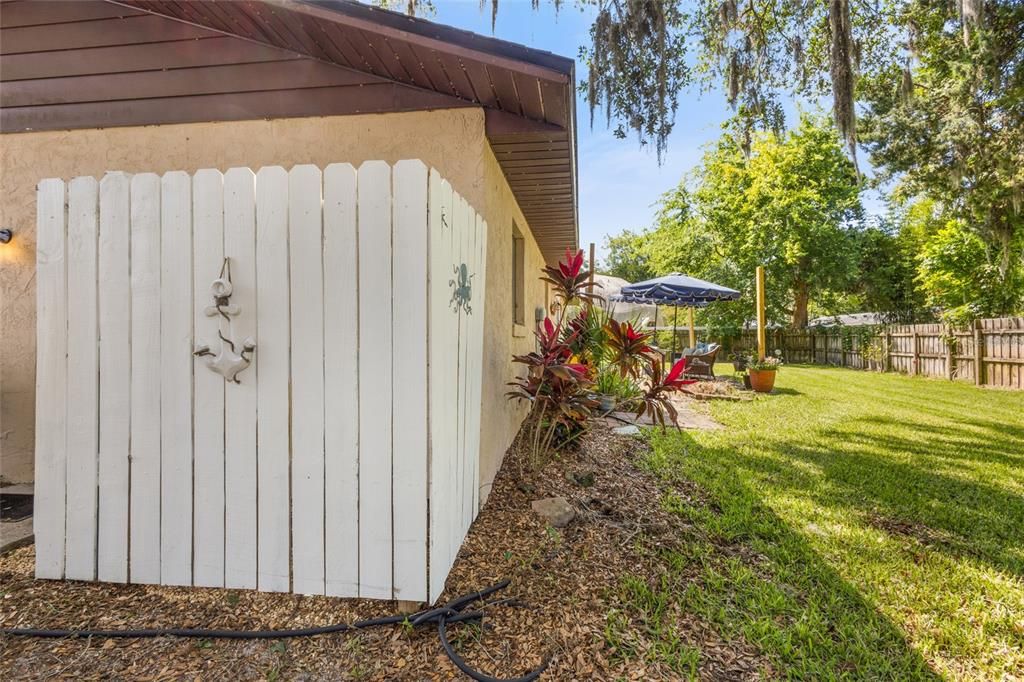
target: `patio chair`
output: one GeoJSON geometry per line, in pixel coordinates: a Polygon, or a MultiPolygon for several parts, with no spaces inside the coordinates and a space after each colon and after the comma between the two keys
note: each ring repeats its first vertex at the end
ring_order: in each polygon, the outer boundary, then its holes
{"type": "Polygon", "coordinates": [[[715,378],[714,369],[715,359],[721,348],[720,344],[714,343],[708,344],[700,343],[694,348],[688,348],[683,350],[681,355],[688,358],[687,367],[684,375],[690,377],[696,377],[715,378]]]}

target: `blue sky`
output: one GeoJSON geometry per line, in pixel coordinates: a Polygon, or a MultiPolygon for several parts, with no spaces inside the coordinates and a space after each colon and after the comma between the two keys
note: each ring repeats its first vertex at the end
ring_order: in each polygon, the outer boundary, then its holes
{"type": "MultiPolygon", "coordinates": [[[[605,235],[614,235],[625,229],[643,229],[651,224],[657,201],[662,194],[677,185],[683,175],[699,163],[704,146],[720,136],[722,123],[732,114],[721,92],[706,93],[700,96],[695,93],[682,95],[667,153],[660,167],[652,144],[642,148],[634,137],[616,139],[600,111],[596,114],[593,129],[589,126],[589,107],[582,97],[577,97],[578,137],[580,240],[583,247],[592,242],[597,244],[600,258],[605,235]]],[[[491,31],[490,1],[482,11],[478,0],[435,0],[436,14],[429,19],[486,35],[491,35],[572,58],[577,58],[579,46],[589,44],[589,29],[597,9],[591,6],[582,9],[567,0],[557,14],[550,0],[542,0],[539,10],[533,11],[530,0],[499,0],[499,9],[495,31],[491,31]]],[[[586,65],[577,59],[577,80],[586,80],[586,65]]]]}

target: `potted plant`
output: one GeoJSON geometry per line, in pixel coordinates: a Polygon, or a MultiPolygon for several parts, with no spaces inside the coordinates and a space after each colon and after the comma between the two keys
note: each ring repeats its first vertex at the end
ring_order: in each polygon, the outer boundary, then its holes
{"type": "Polygon", "coordinates": [[[616,372],[610,371],[606,368],[603,368],[597,372],[597,380],[595,386],[599,403],[599,408],[601,412],[606,413],[613,411],[616,407],[617,401],[616,395],[618,391],[620,378],[616,372]]]}
{"type": "Polygon", "coordinates": [[[756,357],[751,357],[747,362],[747,375],[749,378],[751,387],[755,392],[767,393],[771,392],[774,386],[777,371],[782,364],[782,360],[777,357],[765,357],[762,361],[756,357]]]}
{"type": "Polygon", "coordinates": [[[613,365],[606,365],[598,369],[595,382],[596,398],[599,402],[601,413],[609,413],[624,403],[629,403],[644,393],[643,391],[630,376],[622,376],[619,369],[613,365]]]}

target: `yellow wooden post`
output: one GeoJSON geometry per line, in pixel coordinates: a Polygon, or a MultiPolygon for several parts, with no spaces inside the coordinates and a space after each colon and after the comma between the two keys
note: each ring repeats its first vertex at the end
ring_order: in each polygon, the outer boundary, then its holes
{"type": "Polygon", "coordinates": [[[765,298],[765,277],[763,265],[756,268],[756,310],[757,328],[758,356],[761,361],[766,357],[766,339],[765,298]]]}
{"type": "Polygon", "coordinates": [[[689,318],[689,347],[692,349],[696,347],[696,338],[694,320],[694,308],[690,306],[688,310],[689,318]]]}
{"type": "Polygon", "coordinates": [[[595,258],[595,244],[590,242],[589,249],[589,258],[590,270],[588,288],[588,293],[593,294],[596,269],[595,258]]]}

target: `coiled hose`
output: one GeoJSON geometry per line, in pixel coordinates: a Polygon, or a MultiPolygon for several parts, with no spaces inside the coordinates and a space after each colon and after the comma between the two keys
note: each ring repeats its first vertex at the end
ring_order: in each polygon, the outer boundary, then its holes
{"type": "MultiPolygon", "coordinates": [[[[296,629],[272,630],[231,630],[188,628],[152,628],[125,630],[93,630],[0,628],[0,634],[15,636],[46,638],[140,638],[169,637],[215,639],[280,639],[323,635],[408,622],[414,627],[436,623],[441,644],[445,652],[456,667],[476,682],[531,682],[539,678],[550,663],[550,656],[537,668],[522,677],[512,678],[497,678],[475,670],[454,650],[447,636],[446,624],[482,619],[483,611],[464,611],[470,604],[480,601],[510,585],[510,580],[504,580],[492,586],[457,598],[440,607],[422,611],[409,615],[395,615],[358,621],[350,624],[342,623],[319,627],[296,629]]],[[[517,604],[514,600],[506,599],[486,604],[490,606],[504,603],[517,604]]]]}

